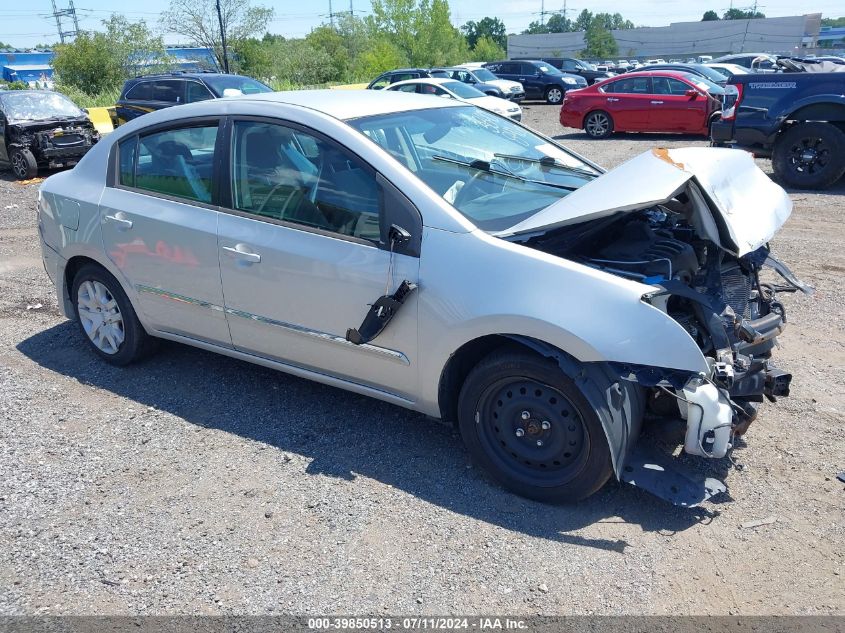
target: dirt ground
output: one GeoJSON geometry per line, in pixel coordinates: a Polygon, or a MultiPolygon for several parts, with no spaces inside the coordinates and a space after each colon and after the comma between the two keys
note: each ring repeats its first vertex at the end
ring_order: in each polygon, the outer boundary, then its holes
{"type": "MultiPolygon", "coordinates": [[[[722,461],[701,466],[723,478],[730,489],[727,498],[695,510],[680,510],[630,486],[611,483],[589,500],[573,506],[544,506],[503,492],[470,466],[454,429],[399,408],[180,345],[168,344],[146,362],[120,370],[100,362],[86,350],[75,326],[59,316],[54,291],[40,263],[35,211],[36,184],[18,185],[8,172],[0,172],[0,614],[354,613],[361,614],[845,614],[845,491],[835,475],[845,469],[845,405],[841,394],[845,369],[845,181],[826,192],[791,191],[795,213],[774,241],[774,251],[818,291],[812,296],[784,295],[790,321],[775,360],[794,375],[792,396],[765,407],[734,455],[742,470],[722,461]]],[[[555,107],[528,105],[525,122],[607,167],[657,146],[704,145],[703,139],[624,134],[601,142],[558,126],[555,107]]]]}

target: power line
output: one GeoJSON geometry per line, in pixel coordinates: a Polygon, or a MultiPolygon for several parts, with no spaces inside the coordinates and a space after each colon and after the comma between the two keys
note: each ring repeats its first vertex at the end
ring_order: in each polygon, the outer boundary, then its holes
{"type": "Polygon", "coordinates": [[[75,8],[72,0],[69,0],[69,5],[67,9],[59,10],[56,4],[56,0],[51,0],[53,9],[53,15],[55,19],[58,33],[61,43],[64,43],[66,37],[75,37],[79,32],[79,26],[75,8]],[[70,17],[73,23],[73,30],[64,31],[61,17],[70,17]]]}

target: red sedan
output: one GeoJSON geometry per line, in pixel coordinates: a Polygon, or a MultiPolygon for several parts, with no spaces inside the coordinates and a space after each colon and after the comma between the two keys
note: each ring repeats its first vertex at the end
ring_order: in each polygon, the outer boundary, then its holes
{"type": "Polygon", "coordinates": [[[588,136],[598,139],[609,137],[613,132],[665,132],[709,135],[710,123],[720,115],[725,90],[699,76],[677,71],[629,72],[582,89],[566,92],[560,114],[560,123],[566,127],[584,129],[588,136]]]}

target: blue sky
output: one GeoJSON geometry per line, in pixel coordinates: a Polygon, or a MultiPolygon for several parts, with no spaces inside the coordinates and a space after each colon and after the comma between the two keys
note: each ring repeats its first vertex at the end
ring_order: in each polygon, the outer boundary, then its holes
{"type": "MultiPolygon", "coordinates": [[[[671,22],[699,20],[705,10],[713,9],[722,14],[730,5],[730,0],[695,1],[661,0],[628,3],[567,0],[570,18],[585,8],[595,12],[619,12],[639,26],[661,26],[671,22]]],[[[23,47],[57,40],[56,30],[50,0],[31,0],[14,4],[11,0],[1,0],[0,5],[0,41],[23,47]]],[[[487,15],[496,16],[503,20],[510,32],[519,32],[533,20],[538,20],[542,0],[450,0],[453,22],[458,26],[469,20],[478,20],[487,15]]],[[[329,0],[314,0],[308,3],[292,0],[252,0],[275,9],[275,17],[269,31],[291,37],[306,35],[312,27],[328,20],[329,0]]],[[[806,4],[788,0],[761,0],[761,10],[769,17],[821,12],[826,17],[838,17],[845,14],[845,6],[841,0],[813,0],[806,4]]],[[[122,4],[113,0],[75,0],[81,29],[96,29],[101,20],[122,4]]],[[[125,13],[132,20],[144,19],[155,28],[159,13],[168,6],[170,0],[146,0],[142,2],[131,2],[125,13]]],[[[352,0],[355,13],[366,14],[370,8],[369,0],[352,0]]],[[[545,10],[550,11],[563,9],[563,1],[545,0],[545,10]]],[[[338,11],[349,10],[349,0],[332,0],[333,10],[338,11]]],[[[177,41],[179,37],[164,34],[168,44],[177,41]]],[[[60,8],[67,6],[68,0],[56,0],[60,8]]],[[[743,6],[745,0],[740,0],[734,5],[743,6]]]]}

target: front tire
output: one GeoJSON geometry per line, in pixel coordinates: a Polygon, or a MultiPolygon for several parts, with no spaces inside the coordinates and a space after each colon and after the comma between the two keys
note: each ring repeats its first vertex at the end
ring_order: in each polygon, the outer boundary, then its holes
{"type": "Polygon", "coordinates": [[[584,120],[584,128],[585,132],[590,138],[597,139],[603,139],[608,137],[613,133],[614,125],[612,118],[609,114],[600,110],[588,113],[584,120]]]}
{"type": "Polygon", "coordinates": [[[845,133],[837,127],[829,123],[809,122],[794,125],[780,135],[774,145],[772,157],[773,170],[778,179],[792,187],[806,189],[822,189],[830,187],[845,174],[845,133]]]}
{"type": "Polygon", "coordinates": [[[559,87],[555,86],[551,86],[546,89],[544,96],[546,102],[551,105],[558,105],[563,102],[564,95],[564,91],[559,87]]]}
{"type": "Polygon", "coordinates": [[[17,148],[12,151],[9,157],[10,162],[13,173],[18,180],[28,180],[36,177],[38,173],[38,167],[36,159],[30,150],[23,148],[17,148]]]}
{"type": "Polygon", "coordinates": [[[141,358],[151,350],[155,340],[147,334],[137,317],[132,305],[116,278],[103,268],[94,264],[87,264],[81,268],[74,277],[71,293],[78,325],[93,351],[108,363],[119,366],[127,365],[141,358]]]}
{"type": "Polygon", "coordinates": [[[458,406],[459,427],[464,442],[473,460],[506,488],[522,496],[544,502],[573,502],[586,498],[602,487],[612,474],[612,461],[606,437],[599,417],[580,390],[554,361],[525,353],[505,351],[493,353],[483,360],[470,372],[461,390],[458,406]]]}

